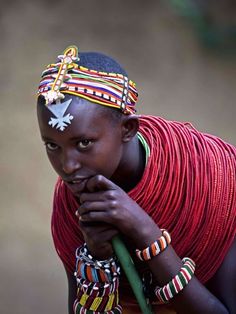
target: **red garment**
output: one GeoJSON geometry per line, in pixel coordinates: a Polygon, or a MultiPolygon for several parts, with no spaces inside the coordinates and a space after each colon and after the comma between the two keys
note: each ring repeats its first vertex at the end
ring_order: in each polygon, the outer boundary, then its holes
{"type": "MultiPolygon", "coordinates": [[[[138,184],[129,194],[153,219],[159,227],[167,229],[171,233],[173,247],[181,258],[190,256],[196,263],[196,275],[203,284],[212,277],[221,264],[235,237],[236,221],[236,148],[220,139],[212,135],[201,133],[188,124],[164,120],[158,117],[148,116],[141,116],[140,121],[140,132],[146,140],[150,148],[150,156],[142,178],[138,184]]],[[[84,241],[79,229],[75,212],[79,206],[71,193],[59,177],[55,189],[52,219],[52,233],[57,252],[68,270],[73,273],[75,265],[75,249],[84,241]]]]}

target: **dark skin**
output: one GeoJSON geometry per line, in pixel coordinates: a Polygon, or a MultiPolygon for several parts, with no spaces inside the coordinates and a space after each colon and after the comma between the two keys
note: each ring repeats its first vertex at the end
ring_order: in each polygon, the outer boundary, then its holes
{"type": "MultiPolygon", "coordinates": [[[[137,184],[142,176],[145,165],[145,156],[142,147],[137,138],[137,131],[140,123],[137,116],[123,116],[119,119],[110,119],[109,110],[105,111],[103,107],[72,96],[65,96],[73,99],[67,111],[74,116],[71,124],[62,132],[48,125],[52,113],[42,104],[38,104],[38,118],[41,135],[46,147],[49,160],[57,173],[64,181],[78,199],[81,205],[77,212],[79,224],[85,240],[92,255],[98,259],[104,259],[112,255],[113,251],[111,243],[112,237],[120,232],[133,246],[142,249],[148,246],[161,235],[160,229],[138,204],[129,197],[127,193],[137,184]]],[[[236,243],[235,240],[222,265],[208,284],[204,286],[194,277],[183,291],[171,301],[172,307],[177,313],[188,314],[219,314],[236,314],[236,243]]],[[[164,285],[174,277],[179,270],[182,264],[181,260],[170,245],[164,252],[151,260],[147,264],[160,286],[164,285]]],[[[73,314],[72,305],[76,297],[76,284],[74,276],[67,273],[69,285],[69,313],[73,314]]]]}

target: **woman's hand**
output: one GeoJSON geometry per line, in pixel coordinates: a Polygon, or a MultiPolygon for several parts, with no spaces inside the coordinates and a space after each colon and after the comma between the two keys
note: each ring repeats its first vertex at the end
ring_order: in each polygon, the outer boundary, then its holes
{"type": "MultiPolygon", "coordinates": [[[[154,222],[137,203],[130,198],[122,189],[106,178],[101,175],[97,175],[88,180],[87,185],[88,192],[81,194],[80,199],[81,206],[78,210],[80,217],[80,225],[86,241],[89,241],[88,246],[94,249],[94,251],[99,251],[99,247],[110,241],[115,234],[119,231],[133,242],[136,246],[140,248],[144,247],[154,240],[160,235],[159,230],[154,222]]],[[[108,251],[112,251],[107,246],[108,251]]]]}
{"type": "Polygon", "coordinates": [[[101,222],[87,222],[80,220],[79,221],[79,225],[84,237],[86,243],[90,252],[93,257],[99,260],[103,260],[108,258],[112,256],[113,252],[113,249],[110,241],[118,232],[117,230],[108,224],[101,222]]]}

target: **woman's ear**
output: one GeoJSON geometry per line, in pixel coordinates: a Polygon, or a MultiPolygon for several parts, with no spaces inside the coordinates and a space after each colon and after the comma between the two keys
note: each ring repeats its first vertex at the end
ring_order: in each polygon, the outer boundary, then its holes
{"type": "Polygon", "coordinates": [[[122,122],[122,141],[124,142],[128,142],[137,134],[139,127],[139,119],[137,115],[128,115],[130,116],[125,116],[122,122]]]}

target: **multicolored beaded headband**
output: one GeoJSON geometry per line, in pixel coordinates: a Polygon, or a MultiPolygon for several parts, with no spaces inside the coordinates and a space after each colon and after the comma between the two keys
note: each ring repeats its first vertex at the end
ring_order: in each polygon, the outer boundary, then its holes
{"type": "Polygon", "coordinates": [[[53,103],[59,103],[64,98],[64,94],[70,94],[84,98],[94,103],[97,103],[102,105],[121,109],[124,114],[132,114],[136,111],[134,107],[137,100],[138,94],[134,83],[125,76],[121,74],[114,73],[100,72],[80,66],[74,62],[79,62],[78,49],[76,46],[70,46],[64,51],[63,55],[58,56],[60,62],[48,65],[46,70],[43,72],[38,91],[38,96],[43,95],[46,101],[46,105],[49,105],[53,103]]]}

